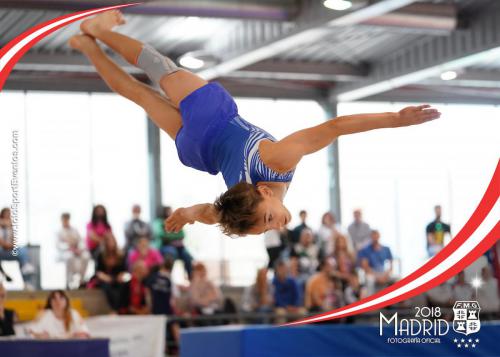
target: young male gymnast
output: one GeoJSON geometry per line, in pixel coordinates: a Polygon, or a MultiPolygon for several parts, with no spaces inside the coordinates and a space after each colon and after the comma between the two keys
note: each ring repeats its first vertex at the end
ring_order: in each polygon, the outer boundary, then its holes
{"type": "Polygon", "coordinates": [[[115,9],[82,22],[81,29],[84,34],[72,37],[69,42],[70,46],[86,55],[103,79],[112,90],[143,107],[151,119],[174,140],[180,161],[185,165],[214,175],[221,172],[228,188],[214,203],[206,203],[178,209],[166,220],[166,228],[170,231],[179,231],[185,224],[197,222],[219,225],[224,233],[240,235],[259,234],[271,229],[278,229],[290,222],[291,216],[283,202],[297,165],[304,156],[325,148],[340,136],[382,128],[392,128],[420,124],[440,117],[440,113],[428,105],[407,107],[398,112],[341,116],[318,125],[298,131],[278,141],[272,135],[248,122],[239,116],[237,107],[231,95],[217,82],[209,83],[195,74],[180,68],[170,59],[162,55],[150,46],[111,30],[125,21],[121,13],[115,9]],[[167,97],[149,86],[138,81],[124,71],[101,50],[95,40],[99,40],[123,57],[127,62],[144,70],[152,82],[160,86],[167,97]]]}

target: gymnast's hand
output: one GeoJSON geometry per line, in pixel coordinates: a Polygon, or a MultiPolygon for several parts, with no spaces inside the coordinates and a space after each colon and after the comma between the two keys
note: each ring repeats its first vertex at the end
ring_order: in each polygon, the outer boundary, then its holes
{"type": "Polygon", "coordinates": [[[187,223],[192,224],[196,221],[195,220],[190,209],[191,208],[179,208],[174,211],[165,221],[165,230],[169,232],[179,232],[187,223]]]}
{"type": "Polygon", "coordinates": [[[427,105],[413,106],[407,107],[403,109],[397,113],[397,117],[395,123],[395,127],[399,127],[420,124],[433,120],[440,118],[441,114],[438,110],[426,104],[427,105]]]}

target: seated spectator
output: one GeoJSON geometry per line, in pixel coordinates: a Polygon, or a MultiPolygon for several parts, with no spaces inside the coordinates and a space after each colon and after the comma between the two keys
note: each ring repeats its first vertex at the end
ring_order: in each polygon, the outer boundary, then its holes
{"type": "Polygon", "coordinates": [[[97,256],[96,273],[89,284],[89,287],[97,287],[102,289],[105,293],[109,304],[112,310],[118,312],[122,304],[121,296],[123,292],[124,284],[128,275],[125,258],[117,246],[116,241],[113,236],[109,235],[105,237],[103,249],[97,256]]]}
{"type": "MultiPolygon", "coordinates": [[[[275,313],[280,316],[288,314],[299,314],[301,315],[305,314],[305,309],[299,305],[300,297],[299,288],[297,282],[289,274],[288,265],[285,260],[279,259],[275,265],[275,275],[272,282],[274,293],[274,301],[275,313]]],[[[279,319],[276,323],[284,323],[286,319],[279,319]]]]}
{"type": "Polygon", "coordinates": [[[191,255],[184,245],[184,241],[185,235],[182,229],[178,232],[167,232],[165,229],[165,221],[172,213],[172,208],[168,206],[167,207],[163,207],[158,218],[153,223],[153,233],[158,246],[160,247],[160,251],[163,256],[168,256],[175,260],[179,259],[183,261],[184,267],[189,278],[191,279],[192,275],[192,261],[193,259],[191,255]]]}
{"type": "Polygon", "coordinates": [[[137,240],[135,249],[131,250],[128,259],[128,266],[132,267],[134,263],[138,260],[143,260],[149,270],[163,263],[163,258],[158,250],[150,246],[150,240],[146,237],[142,237],[137,240]]]}
{"type": "Polygon", "coordinates": [[[145,237],[151,240],[151,230],[149,224],[144,221],[140,218],[141,212],[141,206],[137,204],[132,206],[132,219],[125,224],[125,235],[126,241],[124,251],[127,255],[130,250],[136,247],[137,242],[140,238],[145,237]]]}
{"type": "Polygon", "coordinates": [[[6,336],[15,335],[14,326],[15,315],[14,311],[9,309],[5,309],[5,304],[7,293],[5,288],[0,281],[0,336],[6,336]]]}
{"type": "Polygon", "coordinates": [[[367,286],[371,295],[374,291],[377,291],[391,282],[392,264],[393,257],[390,248],[380,244],[380,233],[376,230],[371,230],[371,243],[367,246],[358,252],[358,256],[359,264],[365,273],[367,286]]]}
{"type": "MultiPolygon", "coordinates": [[[[171,279],[171,273],[173,266],[173,261],[167,257],[163,262],[157,271],[152,272],[146,282],[147,290],[147,294],[151,302],[151,313],[157,315],[174,315],[174,297],[179,295],[176,288],[171,279]]],[[[167,321],[167,342],[170,340],[178,345],[180,338],[180,327],[178,323],[167,321]]]]}
{"type": "Polygon", "coordinates": [[[310,277],[314,272],[318,265],[318,260],[319,250],[318,246],[314,242],[314,238],[312,230],[308,228],[304,228],[301,233],[299,242],[295,244],[291,253],[291,257],[297,257],[299,266],[299,274],[304,276],[306,278],[310,277]]]}
{"type": "Polygon", "coordinates": [[[445,282],[441,284],[426,292],[427,298],[430,306],[452,307],[454,303],[453,292],[451,284],[449,282],[445,282]]]}
{"type": "Polygon", "coordinates": [[[196,263],[193,268],[193,276],[188,291],[189,303],[192,311],[199,314],[206,315],[212,315],[222,308],[223,300],[222,294],[219,288],[207,278],[207,273],[205,265],[201,263],[196,263]]]}
{"type": "Polygon", "coordinates": [[[86,237],[87,247],[92,257],[96,259],[99,253],[99,249],[102,244],[107,237],[112,237],[114,240],[115,238],[113,234],[112,229],[108,221],[107,214],[105,207],[101,205],[97,205],[93,208],[91,220],[87,225],[87,235],[86,237]]]}
{"type": "Polygon", "coordinates": [[[327,311],[342,305],[341,297],[337,294],[332,276],[333,268],[333,264],[331,259],[327,258],[322,260],[318,268],[318,272],[315,274],[307,281],[305,293],[305,307],[310,312],[316,312],[327,311]]]}
{"type": "Polygon", "coordinates": [[[493,278],[490,266],[484,266],[481,271],[481,276],[483,284],[477,291],[477,299],[481,307],[483,313],[490,314],[489,318],[498,317],[500,314],[500,298],[496,279],[493,278]]]}
{"type": "Polygon", "coordinates": [[[357,275],[354,274],[350,276],[348,284],[344,291],[344,301],[346,305],[348,305],[360,300],[368,296],[368,292],[365,286],[361,284],[357,275]]]}
{"type": "Polygon", "coordinates": [[[318,237],[318,241],[324,256],[329,256],[333,255],[336,241],[337,237],[341,234],[334,215],[330,212],[327,212],[322,215],[321,225],[317,233],[318,237]]]}
{"type": "Polygon", "coordinates": [[[271,312],[274,305],[273,288],[267,278],[267,268],[262,268],[257,271],[255,283],[245,288],[242,301],[242,307],[243,311],[264,313],[271,312]]]}
{"type": "Polygon", "coordinates": [[[335,260],[335,264],[336,268],[333,274],[341,282],[344,287],[348,285],[351,278],[355,274],[354,269],[355,271],[356,260],[355,255],[349,248],[347,242],[347,238],[345,235],[339,234],[335,242],[335,247],[333,256],[335,260]]]}
{"type": "Polygon", "coordinates": [[[84,321],[76,310],[71,308],[69,298],[63,290],[58,290],[50,293],[47,299],[45,310],[43,310],[30,330],[31,334],[36,338],[40,338],[44,339],[51,338],[90,338],[88,329],[84,321]]]}
{"type": "Polygon", "coordinates": [[[5,276],[7,281],[13,280],[5,273],[1,267],[1,261],[18,261],[20,266],[25,288],[30,289],[34,289],[32,281],[35,271],[34,266],[28,262],[28,253],[25,247],[19,247],[15,246],[14,233],[11,217],[11,210],[8,208],[3,208],[0,212],[0,272],[5,276]]]}
{"type": "Polygon", "coordinates": [[[132,266],[132,278],[125,284],[123,298],[123,305],[119,312],[125,314],[144,315],[151,313],[151,308],[148,304],[146,296],[146,278],[149,273],[146,263],[142,260],[138,259],[132,266]]]}
{"type": "Polygon", "coordinates": [[[348,233],[356,251],[359,251],[369,245],[370,241],[371,229],[368,223],[364,222],[362,218],[362,212],[359,208],[353,211],[354,220],[348,227],[348,233]]]}
{"type": "Polygon", "coordinates": [[[456,277],[456,281],[454,285],[453,286],[453,292],[454,300],[458,300],[465,301],[471,300],[473,297],[474,292],[471,285],[465,281],[465,275],[464,271],[460,271],[456,277]]]}
{"type": "Polygon", "coordinates": [[[70,223],[70,213],[63,213],[61,216],[62,227],[57,234],[57,248],[59,252],[59,259],[66,262],[66,288],[79,288],[84,279],[88,263],[90,257],[88,252],[83,247],[83,242],[79,233],[70,223]]]}

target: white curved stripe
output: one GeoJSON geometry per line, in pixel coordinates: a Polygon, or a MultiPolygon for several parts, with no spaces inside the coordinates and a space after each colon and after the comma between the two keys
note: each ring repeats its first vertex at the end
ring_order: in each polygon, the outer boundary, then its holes
{"type": "Polygon", "coordinates": [[[55,22],[41,28],[31,34],[19,42],[8,51],[0,59],[0,73],[7,64],[15,55],[18,52],[31,41],[38,36],[48,31],[49,31],[55,27],[72,21],[92,14],[106,10],[110,10],[119,7],[124,7],[122,6],[112,6],[108,7],[86,11],[86,12],[75,15],[69,17],[55,22]]]}
{"type": "Polygon", "coordinates": [[[387,301],[404,294],[426,283],[435,278],[453,266],[461,260],[480,243],[499,221],[500,213],[500,201],[498,198],[496,203],[485,219],[471,236],[455,251],[443,262],[418,278],[399,288],[387,294],[381,296],[373,300],[351,308],[324,316],[305,320],[305,322],[314,322],[361,310],[387,301]]]}

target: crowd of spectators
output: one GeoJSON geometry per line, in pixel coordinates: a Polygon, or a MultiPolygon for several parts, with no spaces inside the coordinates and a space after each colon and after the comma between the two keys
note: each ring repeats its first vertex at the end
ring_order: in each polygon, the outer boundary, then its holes
{"type": "MultiPolygon", "coordinates": [[[[171,207],[163,207],[151,225],[141,218],[141,206],[132,206],[132,216],[124,228],[125,241],[122,248],[118,244],[104,206],[98,204],[93,208],[84,239],[72,225],[70,213],[61,214],[61,225],[56,237],[59,259],[66,264],[67,288],[89,288],[103,290],[113,314],[157,314],[190,318],[201,316],[215,318],[198,324],[217,322],[217,315],[239,311],[256,314],[253,321],[283,323],[308,314],[323,312],[350,304],[374,293],[393,283],[397,278],[394,272],[394,258],[390,248],[386,246],[380,232],[364,221],[362,211],[358,209],[353,212],[353,220],[345,229],[340,226],[331,212],[326,212],[322,217],[320,227],[314,231],[307,219],[307,211],[299,212],[300,222],[296,227],[268,231],[263,235],[269,259],[268,264],[257,271],[255,282],[244,289],[241,299],[231,299],[209,278],[205,264],[194,261],[184,243],[185,235],[183,231],[175,233],[165,231],[164,221],[172,212],[171,207]],[[176,284],[172,279],[172,269],[176,260],[182,261],[187,279],[183,284],[176,284]],[[87,267],[92,259],[96,270],[89,280],[85,280],[87,267]]],[[[499,293],[498,272],[487,266],[481,270],[482,288],[476,292],[461,272],[451,281],[441,285],[420,296],[426,304],[450,308],[455,300],[481,299],[483,311],[499,312],[499,293]]],[[[59,290],[50,294],[45,308],[30,332],[34,337],[86,337],[89,333],[79,314],[70,307],[68,298],[64,291],[59,290]]],[[[450,226],[441,221],[441,207],[435,206],[436,219],[426,227],[426,237],[430,255],[436,254],[444,245],[444,236],[450,233],[450,226]]],[[[11,260],[11,235],[8,208],[0,212],[0,261],[8,255],[11,260]]],[[[14,313],[3,307],[6,290],[0,284],[0,335],[13,334],[14,313]]],[[[168,336],[178,342],[179,328],[187,324],[174,319],[168,322],[168,336]]],[[[28,263],[25,255],[15,257],[24,269],[28,263]]]]}

